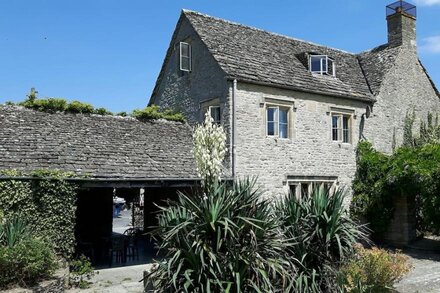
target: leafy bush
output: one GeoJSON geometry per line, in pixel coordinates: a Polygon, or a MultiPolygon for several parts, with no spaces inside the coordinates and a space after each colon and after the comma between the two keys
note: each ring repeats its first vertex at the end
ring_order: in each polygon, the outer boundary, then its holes
{"type": "Polygon", "coordinates": [[[418,225],[418,230],[440,233],[440,201],[438,197],[439,191],[438,180],[440,172],[440,144],[427,144],[415,147],[402,147],[398,149],[391,155],[385,155],[375,151],[369,142],[361,142],[358,146],[356,175],[352,185],[354,193],[351,211],[354,216],[369,222],[373,231],[380,235],[385,232],[393,216],[394,208],[393,204],[395,196],[409,196],[415,198],[417,203],[416,208],[419,216],[418,225]]]}
{"type": "Polygon", "coordinates": [[[79,102],[80,101],[71,101],[66,108],[66,112],[73,113],[78,113],[87,114],[94,113],[94,108],[91,104],[79,102]]]}
{"type": "Polygon", "coordinates": [[[75,240],[74,232],[76,205],[77,185],[65,180],[74,174],[56,171],[46,171],[42,170],[33,172],[30,174],[23,174],[17,171],[10,170],[8,171],[0,171],[0,175],[5,175],[13,178],[28,175],[37,177],[39,179],[27,181],[10,179],[0,181],[0,206],[6,218],[12,218],[15,216],[19,216],[29,224],[29,228],[33,236],[38,237],[53,244],[56,252],[68,258],[73,252],[75,240]]]}
{"type": "Polygon", "coordinates": [[[155,105],[151,105],[143,109],[142,110],[138,109],[133,110],[132,116],[136,118],[141,120],[160,119],[164,119],[172,121],[185,122],[185,118],[184,117],[181,113],[175,112],[171,110],[165,110],[161,112],[159,107],[155,105]]]}
{"type": "Polygon", "coordinates": [[[204,191],[198,191],[190,196],[180,194],[177,202],[171,202],[168,207],[162,207],[158,217],[159,225],[153,233],[164,256],[163,261],[158,262],[158,268],[152,272],[149,278],[153,284],[154,288],[160,292],[289,292],[291,285],[291,278],[295,273],[294,267],[284,255],[289,242],[285,240],[271,211],[270,203],[261,199],[260,193],[254,190],[254,181],[247,180],[228,187],[227,183],[215,184],[204,191]]]}
{"type": "Polygon", "coordinates": [[[102,108],[98,108],[94,110],[94,113],[100,115],[113,115],[113,113],[112,112],[107,110],[107,109],[100,107],[102,108]]]}
{"type": "Polygon", "coordinates": [[[117,116],[125,117],[128,116],[127,112],[123,111],[124,112],[120,112],[116,113],[116,117],[117,116]]]}
{"type": "Polygon", "coordinates": [[[390,252],[378,248],[366,249],[362,247],[357,247],[355,256],[341,268],[340,273],[338,277],[341,288],[344,292],[358,293],[365,292],[392,292],[393,284],[400,279],[410,271],[411,267],[408,261],[408,257],[398,252],[390,252]]]}
{"type": "Polygon", "coordinates": [[[5,219],[0,225],[0,288],[5,288],[12,285],[29,286],[33,285],[43,279],[51,277],[57,267],[57,263],[52,248],[47,242],[31,237],[29,229],[23,220],[16,218],[11,219],[5,219]]]}
{"type": "Polygon", "coordinates": [[[19,104],[19,105],[39,111],[52,113],[65,111],[67,107],[67,101],[63,99],[57,98],[49,98],[45,99],[27,100],[26,101],[19,104]]]}
{"type": "Polygon", "coordinates": [[[344,206],[344,193],[341,189],[332,194],[322,188],[316,188],[309,197],[299,199],[292,195],[285,198],[276,204],[276,214],[280,219],[280,224],[287,239],[294,239],[296,244],[286,249],[291,258],[299,260],[299,274],[295,281],[297,291],[302,292],[331,291],[335,286],[334,281],[338,267],[346,258],[351,256],[354,250],[354,245],[359,241],[368,241],[364,228],[351,220],[344,206]]]}
{"type": "Polygon", "coordinates": [[[94,270],[89,259],[86,256],[82,255],[79,258],[74,260],[69,263],[70,274],[69,279],[69,285],[83,289],[89,288],[91,283],[89,281],[95,274],[94,270]]]}

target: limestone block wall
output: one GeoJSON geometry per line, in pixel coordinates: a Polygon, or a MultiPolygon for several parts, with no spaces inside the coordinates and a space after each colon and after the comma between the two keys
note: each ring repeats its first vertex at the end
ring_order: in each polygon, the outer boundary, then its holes
{"type": "Polygon", "coordinates": [[[377,101],[373,107],[373,112],[369,119],[366,120],[365,129],[365,137],[380,151],[389,153],[392,152],[393,133],[395,132],[397,146],[401,144],[403,140],[403,131],[405,118],[405,114],[414,110],[416,115],[416,122],[414,125],[414,132],[417,133],[421,119],[426,121],[428,112],[435,113],[440,113],[440,99],[437,95],[429,79],[420,63],[415,51],[407,48],[401,48],[394,65],[386,74],[381,86],[378,96],[376,96],[377,101]]]}
{"type": "Polygon", "coordinates": [[[276,197],[287,194],[288,188],[286,182],[287,176],[337,176],[340,187],[350,187],[356,170],[355,157],[355,148],[358,142],[361,117],[365,110],[366,104],[356,101],[278,89],[242,83],[239,82],[236,93],[236,171],[238,177],[249,176],[258,176],[258,184],[266,197],[276,197]],[[287,139],[277,139],[265,136],[265,112],[262,108],[265,100],[272,101],[277,100],[294,103],[291,138],[287,139]],[[333,107],[352,110],[354,115],[352,121],[352,142],[349,144],[333,142],[331,138],[331,116],[329,111],[333,107]]]}
{"type": "Polygon", "coordinates": [[[152,102],[162,108],[168,108],[180,111],[184,114],[188,121],[192,124],[203,120],[203,113],[201,113],[201,103],[214,99],[219,99],[222,106],[225,102],[228,95],[228,85],[224,73],[208,50],[206,46],[200,39],[189,22],[184,18],[182,24],[176,34],[174,42],[170,45],[173,50],[171,54],[164,64],[164,72],[163,77],[155,94],[152,98],[152,102]],[[192,64],[192,68],[191,72],[181,72],[179,66],[179,42],[187,42],[191,44],[192,64]]]}

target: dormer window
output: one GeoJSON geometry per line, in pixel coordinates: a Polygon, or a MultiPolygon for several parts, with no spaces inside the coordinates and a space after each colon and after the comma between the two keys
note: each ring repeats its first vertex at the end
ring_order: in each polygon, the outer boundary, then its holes
{"type": "Polygon", "coordinates": [[[191,45],[188,43],[184,42],[180,42],[180,66],[180,70],[183,71],[190,72],[191,70],[191,45]]]}
{"type": "Polygon", "coordinates": [[[314,74],[327,75],[335,76],[335,64],[334,60],[330,58],[326,55],[311,55],[309,58],[309,67],[310,71],[314,74]]]}

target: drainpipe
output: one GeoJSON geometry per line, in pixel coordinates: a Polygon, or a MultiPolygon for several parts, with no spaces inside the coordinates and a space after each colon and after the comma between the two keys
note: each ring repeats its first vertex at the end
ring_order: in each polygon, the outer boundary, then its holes
{"type": "Polygon", "coordinates": [[[236,124],[236,115],[235,102],[235,98],[237,87],[237,79],[234,79],[233,82],[232,95],[231,99],[232,109],[232,113],[231,142],[231,146],[232,166],[232,177],[235,182],[236,173],[236,169],[235,171],[236,165],[236,156],[235,152],[236,148],[235,144],[236,124]]]}

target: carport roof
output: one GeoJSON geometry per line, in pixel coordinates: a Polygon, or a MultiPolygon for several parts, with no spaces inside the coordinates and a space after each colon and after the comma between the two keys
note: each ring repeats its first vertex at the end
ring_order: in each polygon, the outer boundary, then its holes
{"type": "Polygon", "coordinates": [[[46,113],[15,106],[0,106],[0,170],[13,169],[29,172],[40,169],[49,169],[66,171],[75,173],[79,177],[87,175],[90,180],[103,181],[161,181],[198,180],[195,163],[192,152],[192,130],[188,124],[162,120],[142,121],[129,117],[103,116],[91,114],[46,113]]]}

